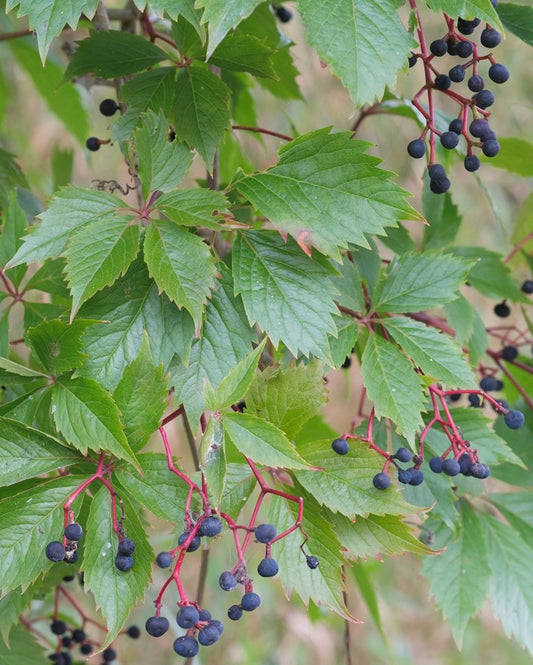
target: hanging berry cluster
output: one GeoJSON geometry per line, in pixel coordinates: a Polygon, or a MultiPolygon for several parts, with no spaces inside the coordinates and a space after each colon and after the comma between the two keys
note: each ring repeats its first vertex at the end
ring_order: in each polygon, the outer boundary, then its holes
{"type": "MultiPolygon", "coordinates": [[[[416,18],[420,52],[413,53],[409,59],[409,67],[414,67],[419,61],[423,63],[425,82],[411,102],[425,119],[425,126],[420,136],[409,143],[406,149],[412,158],[423,158],[429,151],[428,170],[431,191],[438,194],[446,192],[450,187],[450,181],[443,166],[436,162],[436,144],[438,140],[444,149],[456,149],[462,136],[467,147],[463,165],[468,172],[475,172],[480,166],[480,160],[475,152],[480,150],[488,158],[494,157],[501,151],[496,135],[489,123],[490,109],[495,100],[494,93],[485,86],[485,76],[498,85],[506,82],[510,75],[507,68],[495,60],[492,51],[501,42],[501,35],[496,29],[488,24],[481,28],[479,19],[467,20],[460,18],[455,20],[444,14],[447,29],[443,36],[432,41],[428,47],[415,0],[409,1],[416,18]],[[458,105],[456,116],[444,131],[437,127],[435,110],[438,99],[441,95],[458,105]],[[448,67],[448,59],[443,60],[445,70],[436,63],[446,56],[460,59],[459,63],[448,67]],[[475,38],[471,38],[479,26],[481,30],[478,43],[475,38]],[[489,49],[489,53],[483,53],[481,48],[489,49]]],[[[497,6],[497,0],[491,0],[493,7],[497,6]]]]}

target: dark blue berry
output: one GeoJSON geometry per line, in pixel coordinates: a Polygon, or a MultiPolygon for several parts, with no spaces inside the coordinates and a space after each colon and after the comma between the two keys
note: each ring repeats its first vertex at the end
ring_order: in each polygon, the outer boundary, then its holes
{"type": "Polygon", "coordinates": [[[468,399],[472,407],[478,408],[481,407],[481,400],[479,396],[479,395],[472,393],[468,395],[468,399]]]}
{"type": "Polygon", "coordinates": [[[522,292],[526,293],[527,294],[532,294],[533,292],[533,280],[526,280],[522,283],[521,288],[522,292]]]}
{"type": "Polygon", "coordinates": [[[134,564],[134,560],[132,556],[123,555],[118,553],[115,559],[115,566],[119,571],[126,572],[132,568],[134,564]]]}
{"type": "Polygon", "coordinates": [[[473,463],[470,468],[470,472],[469,472],[471,476],[479,479],[483,479],[487,478],[490,474],[490,469],[487,465],[479,463],[473,463]]]}
{"type": "Polygon", "coordinates": [[[430,50],[433,55],[440,57],[447,53],[447,46],[446,42],[442,39],[432,41],[430,45],[430,50]]]}
{"type": "Polygon", "coordinates": [[[349,451],[349,445],[345,438],[337,438],[332,442],[331,447],[333,451],[340,455],[346,455],[349,451]]]}
{"type": "Polygon", "coordinates": [[[502,302],[495,305],[494,310],[493,310],[496,315],[501,318],[505,318],[509,316],[511,312],[511,311],[509,307],[506,303],[505,301],[502,302]]]}
{"type": "Polygon", "coordinates": [[[444,91],[450,88],[451,84],[451,80],[448,75],[442,74],[438,74],[435,78],[434,84],[437,89],[444,91]]]}
{"type": "MultiPolygon", "coordinates": [[[[192,539],[187,548],[187,552],[193,552],[197,550],[201,545],[201,540],[200,535],[196,534],[192,539]]],[[[179,536],[178,541],[178,545],[183,545],[189,537],[190,532],[184,532],[179,536]]]]}
{"type": "Polygon", "coordinates": [[[100,149],[101,141],[96,137],[91,137],[86,140],[86,146],[88,150],[92,151],[96,151],[100,149]]]}
{"type": "Polygon", "coordinates": [[[450,69],[448,74],[451,81],[456,82],[460,82],[464,80],[465,76],[465,68],[461,65],[456,65],[450,69]]]}
{"type": "Polygon", "coordinates": [[[220,519],[213,516],[209,516],[202,521],[199,528],[199,533],[201,536],[212,537],[216,536],[221,532],[222,528],[222,523],[220,519]]]}
{"type": "Polygon", "coordinates": [[[196,624],[199,620],[199,612],[194,605],[188,605],[181,608],[180,609],[177,615],[176,620],[179,626],[186,629],[190,628],[196,624]]]}
{"type": "Polygon", "coordinates": [[[71,541],[79,541],[83,536],[83,530],[81,526],[76,522],[72,522],[66,526],[65,531],[64,529],[64,534],[67,539],[71,541]]]}
{"type": "Polygon", "coordinates": [[[412,470],[410,469],[398,469],[398,478],[399,482],[405,484],[409,484],[411,480],[412,476],[412,470]]]}
{"type": "Polygon", "coordinates": [[[409,481],[409,485],[413,486],[417,486],[421,484],[423,482],[424,476],[422,471],[413,467],[414,468],[408,470],[411,471],[411,477],[409,481]]]}
{"type": "Polygon", "coordinates": [[[386,473],[380,472],[373,477],[373,484],[375,488],[380,490],[384,490],[388,488],[390,484],[390,478],[386,473]]]}
{"type": "Polygon", "coordinates": [[[199,612],[199,621],[209,622],[212,618],[211,612],[209,610],[205,609],[201,609],[199,612]]]}
{"type": "Polygon", "coordinates": [[[457,28],[459,32],[464,35],[468,35],[472,34],[475,28],[479,23],[479,19],[470,20],[466,20],[460,17],[457,21],[457,28]]]}
{"type": "Polygon", "coordinates": [[[478,170],[481,164],[479,158],[475,154],[471,154],[464,157],[464,166],[466,170],[470,172],[474,172],[478,170]]]}
{"type": "Polygon", "coordinates": [[[106,648],[102,653],[102,655],[104,662],[110,662],[116,659],[116,652],[111,648],[106,648]]]}
{"type": "Polygon", "coordinates": [[[494,48],[500,44],[501,40],[501,34],[497,30],[493,28],[487,27],[482,32],[480,37],[480,41],[483,46],[490,49],[494,48]]]}
{"type": "Polygon", "coordinates": [[[230,591],[236,588],[237,584],[237,580],[234,574],[229,571],[223,571],[219,577],[219,585],[222,590],[226,591],[230,591]]]}
{"type": "Polygon", "coordinates": [[[248,592],[243,595],[241,602],[241,606],[242,610],[249,612],[254,610],[259,606],[261,602],[261,598],[257,593],[253,592],[248,592]]]}
{"type": "Polygon", "coordinates": [[[67,648],[70,647],[72,643],[72,639],[70,637],[66,636],[64,636],[61,640],[62,647],[63,646],[67,648]]]}
{"type": "Polygon", "coordinates": [[[412,53],[411,54],[408,59],[408,63],[410,68],[414,67],[416,65],[417,61],[417,56],[412,53]]]}
{"type": "Polygon", "coordinates": [[[459,140],[459,136],[455,132],[451,131],[443,132],[440,137],[440,141],[442,146],[447,149],[451,149],[455,148],[458,144],[459,140]]]}
{"type": "Polygon", "coordinates": [[[468,80],[467,84],[469,89],[473,92],[478,92],[484,88],[484,81],[481,76],[476,74],[476,75],[471,76],[468,80]]]}
{"type": "Polygon", "coordinates": [[[219,635],[223,635],[222,634],[224,631],[224,626],[222,622],[218,620],[214,620],[210,622],[210,625],[215,627],[218,631],[219,635]]]}
{"type": "Polygon", "coordinates": [[[307,555],[306,558],[306,562],[308,567],[313,570],[319,567],[319,559],[315,556],[311,555],[307,555]]]}
{"type": "Polygon", "coordinates": [[[291,20],[293,15],[291,11],[287,8],[281,5],[275,8],[275,12],[277,17],[282,23],[286,23],[291,20]]]}
{"type": "Polygon", "coordinates": [[[440,457],[434,457],[430,459],[429,464],[431,470],[435,473],[441,473],[443,469],[443,462],[444,460],[440,457]]]}
{"type": "Polygon", "coordinates": [[[471,42],[462,40],[457,45],[457,55],[461,58],[467,58],[471,56],[473,52],[473,46],[471,42]]]}
{"type": "Polygon", "coordinates": [[[430,188],[432,192],[436,194],[440,194],[444,193],[449,190],[451,184],[449,179],[446,177],[439,180],[430,180],[430,188]]]}
{"type": "Polygon", "coordinates": [[[84,630],[80,629],[74,629],[72,632],[72,639],[77,643],[82,643],[84,642],[86,638],[86,634],[84,630]]]}
{"type": "Polygon", "coordinates": [[[456,476],[461,472],[461,468],[459,462],[453,458],[443,460],[442,470],[446,475],[451,476],[456,476]]]}
{"type": "Polygon", "coordinates": [[[62,543],[58,541],[51,541],[46,547],[45,552],[46,556],[50,561],[57,562],[64,560],[66,552],[64,547],[62,543]]]}
{"type": "Polygon", "coordinates": [[[134,625],[130,626],[129,626],[126,632],[129,637],[133,639],[136,639],[140,637],[141,632],[138,626],[134,625]]]}
{"type": "Polygon", "coordinates": [[[198,642],[203,646],[209,646],[217,642],[220,637],[220,633],[216,626],[209,624],[198,632],[198,642]]]}
{"type": "Polygon", "coordinates": [[[459,135],[462,133],[463,126],[463,122],[461,118],[456,118],[450,122],[449,127],[449,131],[451,131],[459,135]]]}
{"type": "Polygon", "coordinates": [[[524,422],[525,422],[525,418],[524,414],[520,411],[516,410],[510,410],[505,414],[504,419],[505,423],[509,428],[514,429],[518,429],[523,426],[524,422]]]}
{"type": "Polygon", "coordinates": [[[490,158],[495,156],[499,153],[500,149],[499,143],[495,140],[485,140],[482,145],[482,150],[485,155],[490,158]]]}
{"type": "Polygon", "coordinates": [[[133,554],[135,550],[135,545],[133,541],[129,538],[125,537],[119,542],[118,549],[118,554],[129,556],[133,554]]]}
{"type": "Polygon", "coordinates": [[[158,567],[163,568],[167,568],[171,565],[172,561],[172,556],[169,552],[165,551],[159,553],[156,558],[156,563],[158,567]]]}
{"type": "Polygon", "coordinates": [[[92,644],[88,643],[85,643],[80,646],[80,652],[85,655],[88,655],[92,653],[94,648],[92,644]]]}
{"type": "Polygon", "coordinates": [[[198,641],[197,643],[196,639],[190,636],[183,636],[176,639],[173,644],[173,648],[176,653],[181,656],[187,658],[191,658],[197,655],[199,648],[198,641]]]}
{"type": "Polygon", "coordinates": [[[258,542],[263,543],[269,543],[276,537],[277,533],[276,526],[269,524],[261,524],[255,528],[255,537],[258,542]]]}
{"type": "Polygon", "coordinates": [[[394,456],[395,458],[401,462],[405,463],[410,461],[412,457],[412,454],[410,450],[409,450],[405,447],[399,447],[396,452],[394,456]]]}
{"type": "Polygon", "coordinates": [[[481,379],[480,384],[481,389],[487,392],[499,390],[499,381],[493,376],[486,376],[481,379]]]}
{"type": "Polygon", "coordinates": [[[119,107],[115,100],[108,98],[110,99],[105,99],[100,103],[99,108],[100,112],[105,116],[109,117],[115,114],[119,107]]]}
{"type": "Polygon", "coordinates": [[[53,633],[57,635],[61,635],[65,633],[67,629],[66,623],[64,621],[58,620],[54,620],[51,624],[50,628],[52,632],[53,633]]]}
{"type": "Polygon", "coordinates": [[[464,475],[469,474],[472,463],[469,453],[463,453],[458,460],[460,468],[460,473],[464,475]]]}
{"type": "Polygon", "coordinates": [[[489,78],[496,83],[500,84],[506,82],[509,78],[510,75],[508,69],[503,65],[498,63],[494,63],[489,69],[489,78]]]}
{"type": "Polygon", "coordinates": [[[276,575],[279,571],[279,567],[276,561],[272,558],[264,558],[259,564],[257,568],[258,574],[263,577],[272,577],[276,575]]]}
{"type": "Polygon", "coordinates": [[[410,156],[414,158],[419,158],[423,157],[426,151],[426,146],[424,141],[420,139],[417,139],[410,141],[407,147],[407,151],[410,156]]]}
{"type": "Polygon", "coordinates": [[[493,93],[489,90],[483,89],[474,96],[474,100],[477,107],[483,109],[490,107],[494,102],[495,98],[493,93]]]}
{"type": "Polygon", "coordinates": [[[435,163],[428,167],[428,174],[431,180],[438,181],[442,180],[446,178],[446,173],[444,168],[441,164],[435,163]]]}
{"type": "Polygon", "coordinates": [[[242,616],[243,612],[242,608],[238,605],[232,605],[228,610],[228,615],[229,619],[235,621],[239,620],[242,616]]]}
{"type": "Polygon", "coordinates": [[[501,352],[501,355],[504,360],[511,361],[515,359],[518,355],[518,350],[516,346],[510,345],[506,345],[508,346],[504,346],[501,352]]]}

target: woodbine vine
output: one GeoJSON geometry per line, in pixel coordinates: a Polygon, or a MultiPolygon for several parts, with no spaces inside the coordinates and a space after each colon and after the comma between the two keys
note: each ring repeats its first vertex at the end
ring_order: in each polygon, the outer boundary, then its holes
{"type": "Polygon", "coordinates": [[[533,288],[532,194],[507,232],[506,253],[460,243],[463,219],[453,200],[453,182],[459,161],[471,180],[472,206],[482,190],[474,184],[482,160],[532,178],[531,144],[522,138],[496,138],[496,90],[514,74],[494,54],[504,35],[530,43],[533,8],[494,0],[340,1],[334,13],[326,3],[304,0],[284,5],[256,0],[136,0],[125,3],[8,0],[0,15],[0,82],[29,118],[14,72],[24,69],[51,111],[103,172],[83,183],[73,170],[73,152],[53,149],[52,188],[22,171],[24,145],[7,127],[12,110],[0,107],[0,482],[0,653],[7,659],[67,665],[90,657],[115,662],[125,639],[169,638],[176,655],[215,663],[225,627],[256,611],[270,613],[260,594],[271,577],[308,604],[323,606],[345,618],[347,638],[358,620],[350,614],[346,571],[372,556],[408,552],[423,558],[422,570],[459,646],[468,623],[488,598],[506,634],[533,653],[533,587],[525,571],[532,552],[530,445],[533,432],[533,337],[531,303],[533,288]],[[262,126],[256,108],[256,91],[272,96],[280,106],[302,97],[285,24],[302,21],[309,47],[351,95],[357,118],[343,132],[320,126],[307,133],[262,126]],[[422,177],[423,210],[413,207],[399,177],[384,169],[359,136],[378,113],[404,119],[409,156],[428,161],[422,177]],[[362,376],[349,431],[335,431],[323,419],[329,373],[349,370],[362,376]],[[229,598],[223,616],[208,608],[207,571],[221,542],[231,543],[232,563],[217,571],[219,593],[229,598]],[[265,140],[279,143],[277,163],[259,171],[265,140]],[[401,70],[421,83],[408,101],[396,79],[401,70]],[[149,528],[150,514],[166,522],[165,550],[149,528]],[[130,622],[131,612],[144,603],[144,629],[130,622]],[[90,122],[99,115],[107,120],[105,134],[96,136],[90,122]],[[110,178],[103,155],[120,165],[110,178]],[[436,17],[441,15],[444,29],[434,33],[436,17]],[[190,562],[200,581],[190,581],[190,562]]]}

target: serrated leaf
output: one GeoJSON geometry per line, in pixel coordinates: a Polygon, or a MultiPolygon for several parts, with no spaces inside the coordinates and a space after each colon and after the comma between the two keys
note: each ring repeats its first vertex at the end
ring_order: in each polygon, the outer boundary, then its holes
{"type": "Polygon", "coordinates": [[[208,59],[213,52],[229,31],[236,27],[243,19],[250,15],[261,0],[197,0],[195,6],[199,8],[204,8],[202,20],[203,24],[207,23],[209,32],[209,43],[207,53],[208,59]]]}
{"type": "Polygon", "coordinates": [[[27,183],[24,175],[14,155],[0,148],[0,200],[5,200],[10,192],[15,186],[20,185],[23,187],[27,187],[27,183]]]}
{"type": "Polygon", "coordinates": [[[370,514],[365,517],[358,516],[354,521],[338,513],[332,513],[330,519],[341,544],[347,551],[350,557],[355,559],[375,557],[384,554],[392,556],[406,552],[412,552],[416,554],[426,555],[435,554],[433,550],[419,540],[415,535],[412,528],[402,521],[401,517],[389,514],[377,515],[370,514]]]}
{"type": "Polygon", "coordinates": [[[221,278],[217,283],[206,309],[205,319],[200,338],[193,343],[188,362],[185,367],[177,363],[172,369],[171,385],[175,388],[177,402],[184,404],[189,419],[195,429],[205,407],[203,399],[203,386],[206,379],[215,390],[226,375],[252,348],[252,342],[258,340],[255,332],[248,324],[242,303],[239,297],[234,296],[231,274],[225,264],[220,264],[221,278]]]}
{"type": "Polygon", "coordinates": [[[161,111],[157,114],[149,110],[144,117],[141,127],[135,132],[135,140],[139,164],[138,174],[142,184],[143,197],[147,198],[149,193],[157,191],[165,192],[174,188],[181,182],[188,172],[192,162],[192,153],[187,147],[175,140],[170,143],[169,138],[169,122],[161,111]]]}
{"type": "Polygon", "coordinates": [[[490,23],[493,27],[502,27],[497,12],[488,0],[427,0],[428,6],[436,12],[444,11],[454,18],[461,17],[468,19],[472,19],[477,17],[490,23]]]}
{"type": "Polygon", "coordinates": [[[184,229],[169,221],[162,220],[152,222],[146,231],[143,248],[146,262],[150,275],[154,278],[158,286],[180,309],[184,307],[191,315],[197,326],[201,320],[205,304],[213,286],[216,269],[214,258],[208,246],[202,238],[184,229]]]}
{"type": "Polygon", "coordinates": [[[168,54],[144,37],[123,31],[111,30],[109,31],[92,31],[89,37],[78,42],[77,48],[74,52],[64,75],[64,79],[71,79],[77,76],[88,73],[105,78],[113,78],[135,73],[143,70],[169,58],[168,54]]]}
{"type": "Polygon", "coordinates": [[[399,350],[376,334],[371,334],[367,342],[362,356],[361,370],[368,397],[373,403],[378,418],[384,417],[389,418],[396,424],[398,433],[403,434],[409,441],[413,441],[417,429],[422,424],[421,413],[423,406],[423,393],[421,385],[421,380],[408,360],[399,350]]]}
{"type": "Polygon", "coordinates": [[[6,13],[19,6],[17,17],[28,16],[29,26],[36,33],[41,59],[44,64],[52,39],[59,35],[67,24],[75,31],[80,17],[84,15],[91,19],[95,13],[99,0],[84,0],[74,3],[66,3],[62,0],[47,0],[43,2],[35,2],[35,0],[6,0],[6,13]]]}
{"type": "MultiPolygon", "coordinates": [[[[341,616],[357,623],[349,613],[342,598],[342,592],[344,588],[342,573],[343,558],[339,541],[331,524],[322,514],[320,506],[314,501],[312,496],[305,495],[302,528],[309,537],[305,550],[319,559],[319,567],[313,570],[309,569],[300,548],[302,541],[302,534],[297,530],[275,543],[275,558],[279,565],[279,575],[289,598],[293,591],[298,594],[306,606],[310,600],[320,605],[330,608],[341,616]]],[[[291,527],[296,520],[295,504],[276,497],[271,502],[268,517],[269,521],[277,526],[278,533],[291,527]]],[[[289,494],[292,488],[287,488],[289,494]]]]}
{"type": "Polygon", "coordinates": [[[246,405],[247,413],[259,415],[283,430],[289,439],[293,439],[301,429],[302,425],[319,412],[326,400],[326,390],[322,378],[324,371],[323,363],[314,361],[306,365],[290,365],[282,371],[278,368],[269,367],[255,377],[246,396],[246,405]]]}
{"type": "MultiPolygon", "coordinates": [[[[14,255],[22,243],[21,238],[27,225],[27,220],[26,215],[17,200],[17,194],[14,190],[8,196],[7,203],[2,212],[2,224],[0,228],[0,266],[5,266],[14,255]]],[[[12,283],[15,287],[19,286],[26,272],[26,267],[19,266],[5,271],[5,275],[12,283]]]]}
{"type": "Polygon", "coordinates": [[[498,14],[505,28],[518,37],[527,44],[533,47],[533,7],[527,6],[521,6],[514,3],[500,3],[498,7],[498,14]]]}
{"type": "Polygon", "coordinates": [[[114,561],[117,551],[118,539],[113,530],[112,516],[109,493],[106,488],[101,488],[93,498],[87,523],[87,531],[92,536],[86,539],[83,563],[85,586],[94,596],[95,601],[106,621],[108,632],[102,647],[106,646],[113,641],[123,626],[131,611],[143,597],[151,579],[151,564],[153,560],[153,554],[134,507],[122,496],[127,520],[125,526],[127,535],[135,542],[134,567],[126,572],[120,572],[115,566],[114,561]]]}
{"type": "Polygon", "coordinates": [[[455,336],[458,343],[462,344],[468,341],[471,337],[474,331],[475,313],[474,308],[461,293],[458,298],[449,303],[445,304],[444,309],[448,323],[452,326],[455,332],[455,336]]]}
{"type": "Polygon", "coordinates": [[[344,367],[344,363],[352,354],[355,346],[359,331],[359,324],[348,316],[334,317],[337,330],[337,337],[329,336],[329,344],[331,352],[331,356],[335,367],[344,367]]]}
{"type": "Polygon", "coordinates": [[[226,413],[222,420],[225,430],[238,450],[246,456],[250,457],[256,463],[267,466],[297,469],[305,469],[312,466],[303,459],[282,431],[270,423],[257,416],[239,413],[226,413]]]}
{"type": "Polygon", "coordinates": [[[301,136],[280,149],[278,164],[266,171],[241,178],[233,186],[278,228],[291,234],[301,245],[312,246],[340,261],[339,248],[346,248],[349,243],[369,247],[365,234],[384,234],[386,226],[395,226],[396,222],[403,219],[421,220],[420,215],[407,203],[405,190],[390,181],[391,173],[377,167],[379,159],[364,153],[369,143],[352,140],[349,132],[329,134],[330,128],[325,128],[301,136]]]}
{"type": "Polygon", "coordinates": [[[423,194],[423,208],[424,214],[429,224],[424,230],[423,244],[424,250],[437,249],[451,245],[455,239],[462,221],[462,216],[448,191],[441,196],[435,196],[431,191],[429,187],[429,178],[425,184],[423,194]]]}
{"type": "Polygon", "coordinates": [[[221,192],[197,188],[193,189],[181,189],[164,194],[155,201],[154,207],[174,222],[182,226],[198,226],[220,230],[219,213],[225,212],[227,208],[227,201],[221,192]]]}
{"type": "Polygon", "coordinates": [[[403,26],[396,11],[397,3],[390,0],[338,0],[333,8],[328,3],[316,2],[312,0],[299,0],[299,9],[308,28],[307,40],[316,48],[320,58],[330,66],[333,73],[338,76],[348,91],[356,107],[373,102],[382,97],[386,86],[394,86],[398,69],[403,67],[413,45],[413,40],[403,26]]]}
{"type": "Polygon", "coordinates": [[[319,357],[329,356],[328,334],[335,333],[336,329],[332,316],[337,311],[333,300],[334,288],[330,280],[332,269],[318,254],[311,258],[305,255],[292,239],[285,243],[277,233],[264,231],[241,233],[234,245],[232,262],[236,292],[242,296],[246,312],[251,325],[255,322],[267,333],[276,347],[281,340],[295,356],[300,352],[307,356],[313,354],[319,357]]]}
{"type": "Polygon", "coordinates": [[[226,478],[223,496],[220,505],[220,511],[228,514],[236,520],[245,504],[252,493],[256,485],[256,480],[252,473],[248,464],[228,463],[226,466],[226,478]]]}
{"type": "Polygon", "coordinates": [[[135,501],[146,508],[152,513],[162,519],[179,524],[183,519],[188,492],[188,487],[183,480],[169,470],[167,459],[163,453],[139,453],[137,458],[142,471],[142,475],[131,468],[118,468],[115,473],[120,484],[135,501]]]}
{"type": "Polygon", "coordinates": [[[371,478],[383,468],[382,458],[359,440],[350,440],[350,450],[345,456],[339,456],[331,450],[331,441],[320,440],[298,445],[297,450],[309,464],[323,469],[319,471],[295,471],[296,478],[314,498],[318,502],[331,510],[353,518],[357,515],[365,516],[371,513],[375,515],[406,515],[413,513],[413,507],[403,500],[401,493],[392,488],[386,491],[376,490],[373,486],[371,478]]]}
{"type": "Polygon", "coordinates": [[[33,665],[43,659],[45,654],[42,648],[37,642],[33,635],[24,626],[18,626],[13,630],[9,646],[9,648],[0,642],[0,661],[1,665],[33,665]]]}
{"type": "Polygon", "coordinates": [[[219,45],[210,58],[210,62],[224,70],[237,71],[245,71],[255,76],[278,79],[270,58],[273,52],[265,43],[254,36],[248,34],[230,33],[219,45]]]}
{"type": "Polygon", "coordinates": [[[40,379],[45,378],[48,376],[41,372],[32,369],[10,360],[8,358],[0,357],[0,368],[6,371],[15,375],[29,378],[40,379]]]}
{"type": "MultiPolygon", "coordinates": [[[[201,33],[200,23],[201,13],[194,9],[195,0],[150,0],[149,4],[152,11],[161,16],[167,14],[171,19],[175,20],[180,16],[184,16],[188,22],[196,26],[201,33]]],[[[134,0],[136,6],[141,10],[145,8],[147,4],[146,0],[134,0]]]]}
{"type": "Polygon", "coordinates": [[[425,374],[447,384],[448,388],[470,388],[476,385],[476,379],[470,367],[463,356],[461,348],[448,336],[431,327],[407,317],[392,317],[382,321],[385,328],[402,349],[425,374]]]}
{"type": "Polygon", "coordinates": [[[179,138],[194,147],[204,162],[207,169],[211,173],[215,151],[222,140],[225,132],[230,126],[230,113],[229,109],[230,91],[224,82],[214,73],[198,66],[191,66],[181,69],[175,83],[173,118],[175,129],[179,138]]]}
{"type": "Polygon", "coordinates": [[[124,431],[130,447],[132,451],[137,452],[145,446],[152,433],[157,429],[167,404],[168,394],[167,381],[164,375],[163,368],[154,364],[147,335],[145,333],[138,356],[132,363],[126,366],[119,382],[113,393],[114,400],[122,415],[122,420],[125,424],[124,431]]]}
{"type": "Polygon", "coordinates": [[[46,545],[52,540],[57,540],[63,529],[63,505],[70,495],[86,477],[69,476],[56,479],[38,485],[33,481],[30,487],[13,495],[9,495],[0,501],[0,513],[2,517],[0,524],[0,597],[5,596],[8,592],[21,586],[23,590],[52,565],[45,555],[46,545]]]}
{"type": "Polygon", "coordinates": [[[130,224],[128,219],[123,217],[107,216],[83,227],[73,235],[65,251],[67,279],[72,296],[71,322],[81,305],[98,291],[112,284],[123,275],[138,253],[140,232],[138,226],[130,224]]]}
{"type": "Polygon", "coordinates": [[[423,571],[430,584],[430,592],[435,598],[437,606],[441,609],[446,620],[450,622],[456,644],[461,648],[464,632],[471,617],[481,608],[487,594],[490,572],[482,526],[474,510],[465,502],[461,502],[462,523],[457,537],[449,540],[444,551],[439,556],[426,558],[423,564],[423,571]]]}
{"type": "Polygon", "coordinates": [[[26,479],[35,477],[62,467],[66,467],[79,461],[79,457],[74,451],[70,450],[54,438],[21,422],[0,416],[0,457],[2,461],[0,468],[0,486],[9,486],[26,479]]]}
{"type": "MultiPolygon", "coordinates": [[[[507,138],[499,138],[500,152],[492,159],[484,158],[482,162],[490,162],[491,166],[505,170],[511,173],[517,174],[523,177],[530,178],[533,176],[533,165],[530,156],[533,151],[533,143],[520,138],[511,137],[507,138]]],[[[531,7],[531,15],[533,19],[533,7],[531,7]]]]}
{"type": "Polygon", "coordinates": [[[492,575],[490,581],[490,597],[494,614],[501,622],[507,636],[513,637],[533,654],[533,635],[531,628],[533,617],[533,580],[527,571],[533,553],[531,543],[527,543],[513,528],[489,515],[481,513],[480,517],[483,526],[488,556],[488,562],[492,575]]]}
{"type": "Polygon", "coordinates": [[[226,476],[226,457],[224,447],[224,428],[220,419],[211,417],[201,440],[199,448],[199,456],[201,469],[205,476],[210,499],[214,507],[218,510],[224,492],[226,476]]]}
{"type": "Polygon", "coordinates": [[[376,285],[372,298],[372,308],[377,311],[402,312],[417,311],[441,305],[455,299],[459,288],[463,283],[468,272],[473,267],[474,262],[433,251],[429,251],[421,254],[409,253],[392,262],[387,272],[376,285]]]}
{"type": "Polygon", "coordinates": [[[136,459],[126,439],[120,420],[119,410],[109,393],[97,383],[90,379],[81,377],[73,379],[66,378],[57,381],[52,388],[52,409],[54,421],[58,429],[69,443],[86,455],[88,449],[108,452],[119,458],[137,465],[136,459]]]}
{"type": "Polygon", "coordinates": [[[48,258],[56,258],[63,252],[70,236],[77,230],[110,214],[115,212],[117,208],[126,207],[120,199],[112,195],[94,190],[70,186],[61,190],[51,201],[47,211],[40,215],[40,223],[31,227],[29,235],[25,236],[23,244],[9,263],[7,267],[35,261],[42,261],[48,258]]]}
{"type": "Polygon", "coordinates": [[[339,272],[339,276],[333,276],[332,281],[339,294],[336,298],[336,302],[343,307],[348,308],[356,312],[364,312],[366,308],[365,300],[361,276],[356,261],[345,260],[343,264],[335,264],[335,268],[339,272]]]}
{"type": "Polygon", "coordinates": [[[189,314],[184,310],[180,311],[164,294],[158,294],[157,285],[149,279],[144,261],[140,258],[133,262],[125,276],[108,289],[97,294],[83,306],[80,315],[85,318],[100,319],[105,323],[93,327],[84,334],[85,352],[89,355],[86,364],[77,372],[96,380],[111,391],[117,386],[125,366],[137,359],[143,338],[143,330],[147,332],[154,364],[162,363],[165,369],[176,352],[183,359],[187,358],[194,332],[194,324],[189,314]]]}
{"type": "Polygon", "coordinates": [[[69,325],[65,320],[53,319],[41,323],[34,327],[29,328],[26,333],[25,340],[31,347],[37,357],[46,369],[54,374],[61,374],[81,366],[88,356],[83,352],[82,335],[89,326],[94,325],[96,321],[78,319],[69,325]]]}
{"type": "MultiPolygon", "coordinates": [[[[2,658],[2,652],[7,648],[11,656],[12,653],[15,662],[20,664],[20,653],[16,653],[17,649],[12,649],[13,644],[10,644],[10,638],[11,630],[19,623],[20,617],[30,604],[33,597],[33,589],[29,589],[25,593],[21,593],[19,588],[7,594],[0,602],[0,631],[4,644],[0,644],[0,661],[2,658]]],[[[14,636],[15,640],[20,638],[20,627],[14,636]]],[[[28,633],[24,629],[24,640],[27,641],[28,637],[28,633]]],[[[34,657],[40,659],[41,653],[34,657]]],[[[27,664],[30,665],[34,660],[27,664]]]]}
{"type": "Polygon", "coordinates": [[[215,398],[215,405],[208,408],[217,409],[222,409],[231,405],[239,401],[246,393],[254,378],[260,358],[267,340],[266,337],[254,350],[241,359],[237,365],[231,369],[227,376],[222,380],[216,391],[215,398]]]}

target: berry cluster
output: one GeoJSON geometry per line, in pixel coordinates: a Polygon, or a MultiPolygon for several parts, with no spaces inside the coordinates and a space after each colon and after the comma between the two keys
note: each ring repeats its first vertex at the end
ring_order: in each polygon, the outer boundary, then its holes
{"type": "Polygon", "coordinates": [[[55,562],[65,561],[67,563],[75,563],[78,559],[78,542],[83,538],[83,529],[77,522],[70,522],[65,528],[63,542],[57,541],[52,541],[48,543],[45,549],[46,556],[50,561],[55,562]]]}
{"type": "MultiPolygon", "coordinates": [[[[113,116],[120,108],[116,101],[110,98],[106,98],[100,103],[99,108],[101,114],[107,117],[113,116]]],[[[101,145],[109,144],[111,140],[102,140],[96,137],[89,137],[86,142],[87,149],[94,152],[99,150],[101,145]]]]}
{"type": "MultiPolygon", "coordinates": [[[[415,11],[418,24],[417,29],[421,51],[410,56],[409,64],[412,68],[419,60],[423,62],[425,75],[425,84],[413,98],[413,104],[425,119],[425,126],[420,136],[409,143],[407,147],[408,154],[414,158],[422,158],[426,153],[426,139],[429,138],[429,157],[428,172],[431,190],[438,194],[446,192],[451,185],[443,166],[435,162],[435,145],[437,139],[444,149],[452,150],[457,147],[462,136],[467,146],[463,165],[468,172],[475,172],[480,166],[480,160],[473,150],[478,149],[487,157],[495,157],[499,152],[500,146],[488,120],[490,113],[489,109],[495,101],[494,93],[485,87],[485,81],[480,72],[480,63],[489,62],[487,76],[496,85],[504,83],[509,79],[509,71],[503,64],[496,62],[491,51],[485,55],[479,54],[479,44],[490,51],[499,45],[501,38],[500,33],[487,23],[479,35],[479,43],[469,38],[481,22],[478,18],[469,21],[459,18],[456,22],[445,14],[446,32],[442,37],[431,42],[428,49],[418,13],[415,11]],[[446,131],[439,130],[435,123],[435,95],[437,91],[458,105],[457,117],[451,121],[446,131]],[[438,71],[435,62],[444,56],[458,57],[460,62],[448,68],[446,72],[438,71]],[[469,91],[453,89],[455,84],[466,86],[469,91]],[[427,95],[427,108],[419,102],[423,95],[427,95]]],[[[495,8],[497,0],[490,0],[495,8]]]]}

